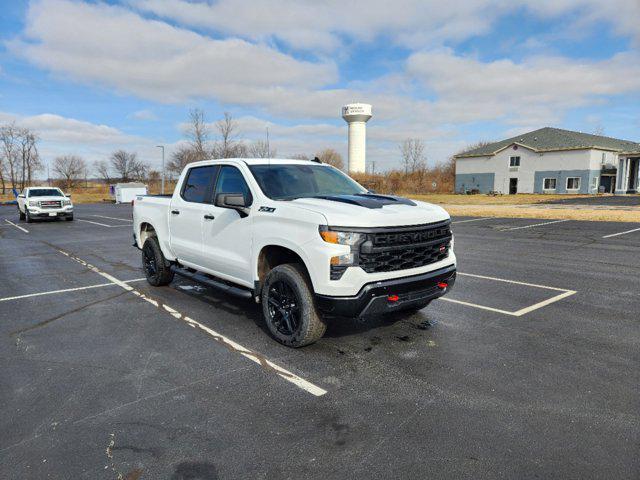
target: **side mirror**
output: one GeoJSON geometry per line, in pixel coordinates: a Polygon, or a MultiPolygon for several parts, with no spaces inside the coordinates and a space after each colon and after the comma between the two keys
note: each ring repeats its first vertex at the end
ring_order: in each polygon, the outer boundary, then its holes
{"type": "Polygon", "coordinates": [[[237,211],[242,217],[246,217],[248,214],[247,210],[247,206],[244,195],[241,193],[221,193],[216,196],[214,204],[219,207],[233,209],[237,211]]]}
{"type": "Polygon", "coordinates": [[[71,198],[72,194],[66,194],[64,195],[68,198],[71,198]]]}
{"type": "Polygon", "coordinates": [[[26,198],[25,194],[23,193],[22,193],[18,195],[18,198],[26,198]]]}

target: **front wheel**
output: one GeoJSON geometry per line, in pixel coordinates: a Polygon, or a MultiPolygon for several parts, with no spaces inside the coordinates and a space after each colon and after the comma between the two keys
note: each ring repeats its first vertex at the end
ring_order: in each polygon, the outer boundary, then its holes
{"type": "Polygon", "coordinates": [[[174,272],[171,270],[169,262],[167,262],[160,248],[157,237],[148,237],[145,242],[142,249],[142,264],[148,283],[154,286],[163,286],[168,284],[174,279],[174,272]]]}
{"type": "Polygon", "coordinates": [[[33,220],[28,210],[29,209],[25,209],[25,218],[27,223],[32,223],[33,221],[33,220]]]}
{"type": "Polygon", "coordinates": [[[74,216],[72,215],[70,215],[66,217],[65,220],[68,221],[72,221],[74,220],[74,216]]]}
{"type": "Polygon", "coordinates": [[[264,318],[270,332],[275,339],[284,345],[297,348],[313,343],[322,337],[326,330],[326,325],[316,308],[310,283],[306,274],[301,266],[297,264],[284,264],[276,267],[268,273],[263,286],[261,297],[264,318]]]}
{"type": "Polygon", "coordinates": [[[25,219],[25,213],[23,212],[18,208],[19,216],[19,220],[20,220],[24,221],[25,219]]]}

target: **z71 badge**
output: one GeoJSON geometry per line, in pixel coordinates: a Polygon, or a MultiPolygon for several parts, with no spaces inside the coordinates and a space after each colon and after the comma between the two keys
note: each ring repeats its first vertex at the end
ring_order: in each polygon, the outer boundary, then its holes
{"type": "Polygon", "coordinates": [[[261,206],[259,209],[260,212],[274,213],[273,212],[277,209],[273,207],[261,206]]]}

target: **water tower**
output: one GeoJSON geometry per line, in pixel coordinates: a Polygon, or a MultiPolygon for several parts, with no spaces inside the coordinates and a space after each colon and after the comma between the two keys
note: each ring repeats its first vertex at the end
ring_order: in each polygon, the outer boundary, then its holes
{"type": "Polygon", "coordinates": [[[348,171],[351,173],[361,173],[365,172],[366,147],[366,123],[372,116],[372,106],[368,104],[358,103],[352,103],[342,107],[342,117],[348,124],[348,171]]]}

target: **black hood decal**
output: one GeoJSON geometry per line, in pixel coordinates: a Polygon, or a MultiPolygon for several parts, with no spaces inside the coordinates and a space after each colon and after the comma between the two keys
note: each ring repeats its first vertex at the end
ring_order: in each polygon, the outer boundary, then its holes
{"type": "Polygon", "coordinates": [[[409,199],[401,197],[373,194],[357,194],[353,195],[330,195],[316,196],[311,198],[318,198],[333,201],[351,204],[371,209],[383,208],[386,205],[399,205],[399,204],[412,206],[416,206],[416,203],[409,199]]]}

